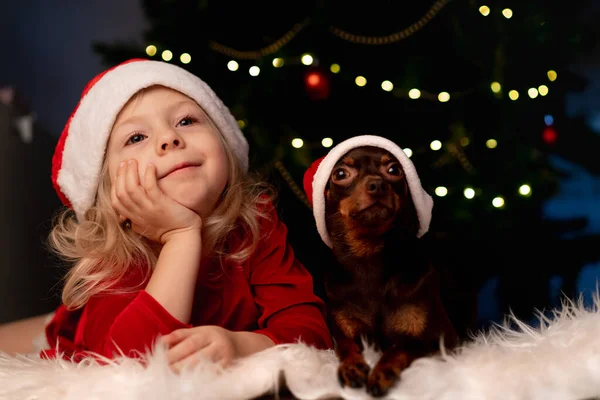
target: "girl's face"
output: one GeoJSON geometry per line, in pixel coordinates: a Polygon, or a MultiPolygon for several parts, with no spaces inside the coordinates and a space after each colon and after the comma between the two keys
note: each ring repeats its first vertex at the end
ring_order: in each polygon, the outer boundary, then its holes
{"type": "Polygon", "coordinates": [[[137,159],[141,181],[148,163],[156,165],[158,186],[165,194],[205,218],[214,210],[229,179],[229,163],[219,131],[201,108],[192,100],[179,92],[160,86],[156,86],[147,89],[127,104],[118,115],[110,135],[106,157],[111,184],[114,184],[118,167],[121,161],[137,159]]]}

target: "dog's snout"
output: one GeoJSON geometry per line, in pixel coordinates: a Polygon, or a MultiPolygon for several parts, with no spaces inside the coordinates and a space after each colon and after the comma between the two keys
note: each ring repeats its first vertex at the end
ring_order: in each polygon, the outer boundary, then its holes
{"type": "Polygon", "coordinates": [[[368,193],[374,196],[380,196],[386,193],[387,189],[387,182],[386,182],[381,178],[371,178],[366,181],[366,188],[368,193]]]}

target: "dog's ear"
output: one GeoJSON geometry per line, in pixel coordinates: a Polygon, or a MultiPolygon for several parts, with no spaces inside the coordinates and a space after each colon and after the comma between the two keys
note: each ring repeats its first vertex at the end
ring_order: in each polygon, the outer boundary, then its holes
{"type": "Polygon", "coordinates": [[[406,186],[406,203],[401,207],[400,214],[398,217],[403,231],[409,233],[411,237],[416,237],[417,234],[420,228],[418,217],[414,204],[413,199],[408,186],[406,186]]]}

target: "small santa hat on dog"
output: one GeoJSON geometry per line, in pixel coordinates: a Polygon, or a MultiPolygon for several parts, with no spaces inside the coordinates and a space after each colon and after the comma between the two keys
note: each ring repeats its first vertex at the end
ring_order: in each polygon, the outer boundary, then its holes
{"type": "Polygon", "coordinates": [[[227,108],[208,85],[200,79],[181,67],[164,62],[141,59],[131,59],[100,73],[89,82],[84,89],[80,100],[65,127],[57,144],[52,161],[52,182],[57,193],[64,204],[74,210],[79,221],[83,219],[85,212],[94,204],[106,148],[112,127],[119,112],[138,91],[151,86],[158,85],[173,89],[191,98],[203,109],[220,131],[244,171],[248,169],[248,144],[235,119],[227,108]]]}
{"type": "Polygon", "coordinates": [[[432,215],[433,199],[422,187],[414,165],[404,151],[392,141],[383,137],[371,135],[363,135],[350,138],[340,143],[331,149],[327,155],[315,161],[304,174],[303,183],[305,192],[313,207],[313,212],[316,223],[317,229],[324,243],[331,248],[332,244],[326,227],[325,210],[325,191],[333,169],[337,162],[347,153],[351,150],[359,147],[370,146],[381,148],[389,152],[396,158],[403,168],[411,196],[418,216],[419,226],[417,237],[423,236],[428,230],[432,215]]]}

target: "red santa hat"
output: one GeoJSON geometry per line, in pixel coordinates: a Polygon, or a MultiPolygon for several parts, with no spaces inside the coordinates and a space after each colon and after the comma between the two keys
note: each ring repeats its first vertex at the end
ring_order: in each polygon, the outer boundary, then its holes
{"type": "Polygon", "coordinates": [[[235,119],[227,108],[208,85],[200,79],[181,67],[164,62],[141,59],[132,59],[106,70],[95,77],[85,86],[80,100],[65,127],[58,142],[52,161],[52,180],[54,187],[63,203],[75,211],[77,218],[81,221],[85,213],[95,202],[103,160],[110,133],[117,115],[134,94],[142,89],[155,85],[159,85],[176,90],[196,101],[211,119],[220,131],[242,168],[246,171],[248,167],[248,144],[235,119]]]}
{"type": "Polygon", "coordinates": [[[312,206],[317,229],[323,241],[327,246],[332,247],[331,241],[326,227],[325,212],[325,190],[335,164],[347,153],[351,150],[359,147],[370,146],[381,148],[391,153],[400,163],[404,171],[410,193],[418,216],[419,226],[417,237],[424,235],[428,230],[432,215],[433,199],[422,187],[414,165],[402,149],[393,142],[383,137],[370,135],[363,135],[350,138],[340,143],[331,149],[327,155],[315,161],[304,174],[303,184],[305,192],[312,206]]]}

